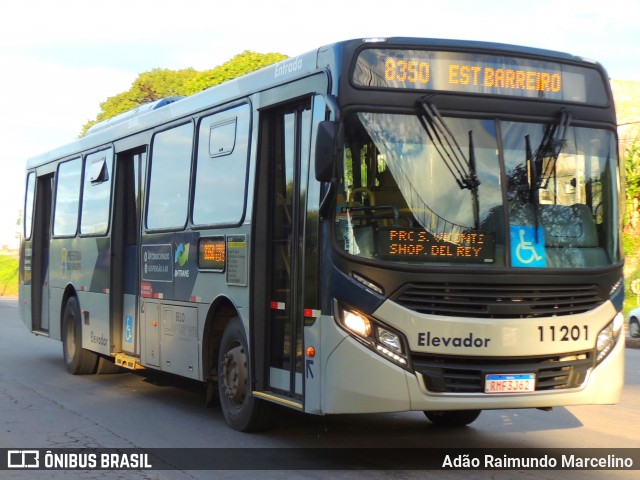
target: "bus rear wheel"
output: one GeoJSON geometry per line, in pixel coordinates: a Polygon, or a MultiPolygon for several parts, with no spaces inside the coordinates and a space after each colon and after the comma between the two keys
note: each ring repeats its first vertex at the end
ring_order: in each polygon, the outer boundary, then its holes
{"type": "Polygon", "coordinates": [[[423,411],[426,416],[434,425],[446,427],[457,427],[469,425],[479,417],[481,410],[461,410],[459,411],[423,411]]]}
{"type": "Polygon", "coordinates": [[[115,374],[124,373],[125,370],[121,367],[114,363],[114,361],[104,357],[99,357],[97,364],[95,374],[115,374]]]}
{"type": "Polygon", "coordinates": [[[73,375],[91,374],[95,373],[98,361],[98,354],[82,348],[82,330],[81,316],[78,302],[75,297],[70,297],[65,306],[62,321],[62,332],[63,354],[67,370],[73,375]]]}
{"type": "Polygon", "coordinates": [[[229,321],[222,335],[218,359],[218,391],[221,407],[226,421],[233,429],[245,432],[263,430],[271,427],[274,422],[274,405],[255,397],[251,393],[249,370],[249,360],[247,342],[240,317],[234,317],[229,321]]]}

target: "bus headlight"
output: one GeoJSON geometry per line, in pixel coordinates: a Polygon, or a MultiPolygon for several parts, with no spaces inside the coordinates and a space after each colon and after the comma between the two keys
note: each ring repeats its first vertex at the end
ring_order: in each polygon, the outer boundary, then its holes
{"type": "Polygon", "coordinates": [[[371,323],[369,319],[355,312],[344,310],[342,320],[343,324],[347,329],[361,337],[368,338],[371,336],[372,330],[371,323]]]}
{"type": "Polygon", "coordinates": [[[622,329],[624,318],[621,312],[618,312],[612,321],[603,328],[598,334],[596,342],[596,351],[597,355],[596,360],[596,364],[600,363],[613,349],[622,329]]]}
{"type": "Polygon", "coordinates": [[[396,334],[381,327],[377,329],[378,335],[378,340],[387,347],[397,352],[402,353],[402,343],[400,337],[396,334]]]}
{"type": "Polygon", "coordinates": [[[393,360],[393,361],[401,366],[406,367],[407,365],[407,360],[404,354],[401,337],[397,334],[381,326],[377,326],[376,329],[378,342],[376,345],[376,349],[379,353],[388,358],[393,360]]]}
{"type": "Polygon", "coordinates": [[[405,339],[400,333],[380,324],[374,320],[356,311],[340,307],[338,317],[340,325],[352,336],[369,348],[382,356],[405,369],[409,369],[409,364],[405,339]]]}

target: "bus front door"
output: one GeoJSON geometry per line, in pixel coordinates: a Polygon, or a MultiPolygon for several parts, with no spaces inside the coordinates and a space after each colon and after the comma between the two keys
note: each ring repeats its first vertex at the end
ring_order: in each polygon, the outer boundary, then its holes
{"type": "Polygon", "coordinates": [[[262,117],[261,130],[261,159],[258,190],[258,205],[255,222],[254,239],[267,238],[268,242],[256,247],[254,285],[256,304],[265,309],[264,314],[254,315],[254,344],[257,352],[255,366],[258,389],[291,399],[292,404],[302,408],[303,390],[303,332],[305,287],[304,232],[306,213],[306,189],[308,174],[311,121],[310,101],[306,100],[268,113],[262,117]]]}

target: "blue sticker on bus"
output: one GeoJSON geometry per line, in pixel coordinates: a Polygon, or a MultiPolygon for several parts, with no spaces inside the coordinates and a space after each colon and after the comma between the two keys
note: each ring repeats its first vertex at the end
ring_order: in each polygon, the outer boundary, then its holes
{"type": "Polygon", "coordinates": [[[536,233],[535,227],[529,226],[522,226],[512,225],[510,228],[511,254],[511,264],[515,267],[546,267],[547,263],[543,227],[539,226],[536,233]]]}
{"type": "Polygon", "coordinates": [[[125,319],[125,343],[129,343],[133,342],[133,318],[130,316],[126,316],[125,319]]]}

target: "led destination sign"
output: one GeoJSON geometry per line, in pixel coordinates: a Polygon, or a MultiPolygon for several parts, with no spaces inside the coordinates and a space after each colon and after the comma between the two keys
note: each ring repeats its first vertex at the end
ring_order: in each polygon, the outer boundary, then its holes
{"type": "Polygon", "coordinates": [[[390,89],[432,90],[540,98],[604,105],[608,102],[603,80],[595,69],[559,63],[498,55],[476,54],[453,52],[389,49],[367,49],[359,53],[352,77],[355,86],[390,89]]]}
{"type": "Polygon", "coordinates": [[[382,228],[378,230],[379,251],[382,257],[392,260],[415,261],[467,262],[476,263],[492,263],[494,259],[494,238],[492,234],[482,232],[433,234],[423,229],[395,228],[382,228]]]}
{"type": "Polygon", "coordinates": [[[199,242],[198,259],[200,269],[210,269],[220,271],[224,271],[226,260],[226,246],[224,237],[213,237],[209,238],[201,238],[199,242]]]}
{"type": "MultiPolygon", "coordinates": [[[[547,92],[559,93],[562,89],[562,74],[558,72],[553,72],[508,68],[495,68],[484,65],[469,65],[450,63],[448,69],[447,83],[450,87],[457,86],[469,86],[526,91],[547,92]]],[[[385,61],[385,80],[391,82],[398,82],[419,85],[428,85],[430,78],[430,64],[426,62],[420,62],[416,60],[397,60],[393,57],[388,57],[385,61]]]]}

